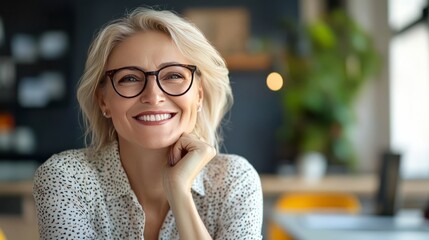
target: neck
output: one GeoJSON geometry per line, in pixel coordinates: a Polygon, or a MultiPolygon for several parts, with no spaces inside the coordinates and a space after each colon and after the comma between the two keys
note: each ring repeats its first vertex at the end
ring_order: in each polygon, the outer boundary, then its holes
{"type": "Polygon", "coordinates": [[[122,165],[126,173],[131,186],[139,201],[143,205],[148,205],[165,203],[166,201],[162,185],[162,173],[166,164],[167,164],[169,153],[169,148],[157,149],[143,149],[139,147],[134,147],[127,144],[123,144],[119,141],[120,156],[122,165]]]}

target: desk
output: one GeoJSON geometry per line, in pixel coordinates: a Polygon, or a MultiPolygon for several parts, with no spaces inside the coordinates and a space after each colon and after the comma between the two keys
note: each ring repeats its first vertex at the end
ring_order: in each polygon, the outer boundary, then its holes
{"type": "Polygon", "coordinates": [[[274,213],[274,220],[289,233],[297,239],[302,240],[323,240],[327,239],[332,240],[338,239],[357,240],[424,240],[429,239],[429,223],[423,219],[418,211],[403,211],[394,217],[386,217],[363,215],[315,214],[279,213],[274,213]]]}
{"type": "MultiPolygon", "coordinates": [[[[369,174],[365,175],[329,175],[316,182],[309,182],[297,176],[289,176],[267,175],[260,175],[264,196],[276,195],[286,192],[345,192],[367,197],[373,197],[378,189],[378,176],[369,174]]],[[[425,199],[429,198],[429,179],[424,179],[408,180],[409,179],[400,181],[399,192],[405,198],[421,198],[425,199]]]]}
{"type": "Polygon", "coordinates": [[[24,239],[33,240],[39,239],[38,234],[38,228],[37,223],[35,206],[32,194],[32,181],[26,181],[0,182],[0,197],[5,196],[18,196],[22,198],[22,215],[0,215],[0,227],[8,239],[24,239]]]}

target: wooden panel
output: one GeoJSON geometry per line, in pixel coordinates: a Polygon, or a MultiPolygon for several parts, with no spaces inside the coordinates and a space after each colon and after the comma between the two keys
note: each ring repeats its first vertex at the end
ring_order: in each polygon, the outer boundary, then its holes
{"type": "Polygon", "coordinates": [[[184,16],[192,22],[204,33],[207,38],[223,56],[230,54],[245,51],[247,41],[249,37],[249,31],[250,19],[248,11],[244,8],[192,8],[185,11],[184,16]]]}

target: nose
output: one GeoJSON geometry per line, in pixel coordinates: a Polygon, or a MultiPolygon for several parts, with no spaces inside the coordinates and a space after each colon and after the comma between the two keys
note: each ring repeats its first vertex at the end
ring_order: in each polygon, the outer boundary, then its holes
{"type": "Polygon", "coordinates": [[[148,75],[146,81],[146,85],[144,90],[141,94],[140,97],[140,101],[143,103],[147,103],[155,105],[165,100],[165,96],[164,92],[160,89],[157,83],[155,75],[148,75]]]}

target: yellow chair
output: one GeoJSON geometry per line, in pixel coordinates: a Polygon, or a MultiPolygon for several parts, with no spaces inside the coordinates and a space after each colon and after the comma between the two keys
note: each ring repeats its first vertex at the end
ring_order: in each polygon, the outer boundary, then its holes
{"type": "MultiPolygon", "coordinates": [[[[329,212],[355,214],[359,212],[361,208],[360,202],[355,195],[344,193],[286,193],[277,200],[274,207],[274,211],[280,212],[285,211],[297,213],[312,212],[329,212]]],[[[269,221],[267,227],[267,240],[289,240],[294,238],[285,232],[282,228],[272,221],[269,221]]]]}
{"type": "Polygon", "coordinates": [[[2,230],[0,228],[0,240],[6,240],[6,238],[2,230]]]}

